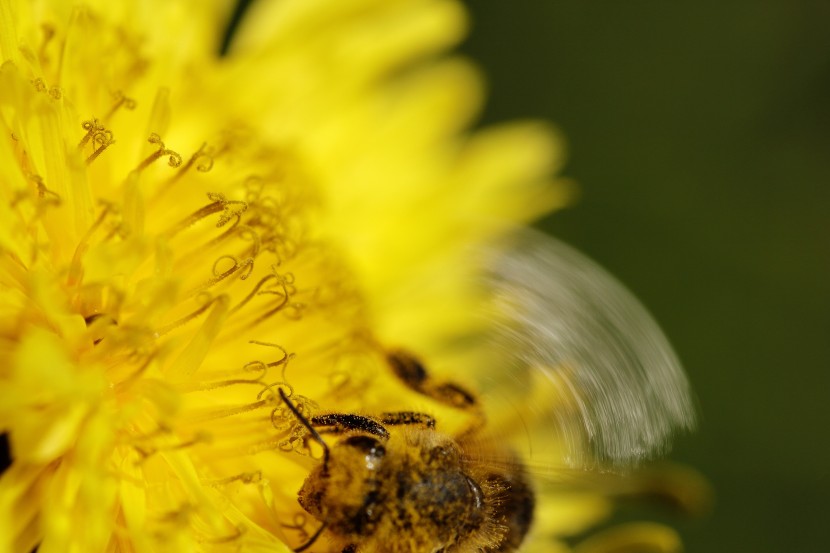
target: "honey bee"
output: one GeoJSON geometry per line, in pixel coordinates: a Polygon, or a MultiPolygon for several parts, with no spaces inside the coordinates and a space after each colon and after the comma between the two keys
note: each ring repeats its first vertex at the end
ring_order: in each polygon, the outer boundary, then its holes
{"type": "Polygon", "coordinates": [[[479,398],[508,397],[527,404],[543,434],[536,440],[558,442],[563,463],[576,468],[625,467],[664,451],[673,430],[692,428],[695,418],[687,379],[664,335],[635,298],[595,263],[555,240],[523,230],[510,244],[484,257],[483,283],[492,294],[488,310],[497,330],[488,340],[501,376],[482,381],[477,394],[456,383],[432,376],[415,354],[399,349],[385,350],[385,363],[398,380],[410,389],[448,407],[471,414],[472,425],[450,435],[440,431],[433,416],[414,411],[386,412],[372,417],[345,412],[305,417],[281,388],[280,398],[323,452],[320,460],[298,492],[299,505],[319,522],[318,530],[295,552],[311,549],[325,533],[329,550],[350,553],[381,551],[407,553],[430,552],[517,552],[532,526],[536,498],[526,466],[537,461],[529,450],[520,456],[510,441],[517,432],[505,432],[488,441],[479,438],[486,433],[487,408],[479,398]],[[336,440],[324,439],[323,434],[335,434],[336,440]]]}

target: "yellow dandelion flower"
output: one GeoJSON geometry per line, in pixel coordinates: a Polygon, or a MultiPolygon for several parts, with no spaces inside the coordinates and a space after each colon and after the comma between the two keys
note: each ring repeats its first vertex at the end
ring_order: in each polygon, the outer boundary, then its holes
{"type": "MultiPolygon", "coordinates": [[[[242,551],[355,550],[341,535],[315,539],[328,523],[297,504],[297,491],[329,450],[308,421],[320,413],[354,414],[364,424],[409,392],[399,373],[421,368],[401,347],[461,374],[472,374],[481,356],[446,347],[450,341],[486,325],[476,316],[480,293],[469,287],[475,269],[464,265],[464,252],[565,202],[568,187],[551,179],[560,152],[550,132],[537,124],[514,124],[469,135],[464,133],[482,100],[479,77],[467,61],[439,56],[465,33],[465,17],[457,2],[436,0],[288,0],[255,4],[227,58],[215,56],[231,7],[224,2],[83,2],[0,0],[0,357],[0,429],[10,442],[11,464],[0,477],[0,551],[242,551]]],[[[538,533],[552,540],[590,525],[609,511],[606,499],[595,493],[559,496],[559,504],[544,503],[538,533]]],[[[416,392],[439,399],[430,413],[465,401],[466,387],[424,385],[416,392]]],[[[672,541],[665,531],[638,527],[620,535],[672,541]]],[[[393,533],[370,543],[380,550],[408,550],[393,533]]],[[[504,532],[495,525],[478,543],[498,544],[504,532]]],[[[329,424],[329,430],[353,430],[342,417],[329,424]]],[[[409,397],[407,413],[424,405],[409,397]]]]}

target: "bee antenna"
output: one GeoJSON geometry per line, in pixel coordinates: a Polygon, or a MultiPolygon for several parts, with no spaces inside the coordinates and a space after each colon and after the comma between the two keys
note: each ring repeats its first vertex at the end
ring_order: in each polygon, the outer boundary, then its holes
{"type": "Polygon", "coordinates": [[[300,553],[304,551],[310,547],[317,540],[324,530],[327,525],[324,521],[317,530],[309,539],[306,543],[300,546],[293,550],[296,553],[300,553]]]}
{"type": "MultiPolygon", "coordinates": [[[[306,429],[310,433],[312,437],[323,449],[323,469],[324,473],[328,473],[328,465],[330,452],[328,446],[325,442],[322,437],[313,427],[307,418],[301,414],[294,404],[289,400],[282,388],[278,388],[278,392],[283,401],[297,419],[306,429]]],[[[321,528],[311,539],[309,542],[300,549],[294,551],[301,551],[310,546],[324,528],[321,528]]]]}

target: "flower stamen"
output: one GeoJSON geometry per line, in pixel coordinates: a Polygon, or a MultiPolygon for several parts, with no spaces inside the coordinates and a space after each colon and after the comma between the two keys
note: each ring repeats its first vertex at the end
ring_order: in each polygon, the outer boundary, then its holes
{"type": "MultiPolygon", "coordinates": [[[[208,310],[216,303],[220,309],[222,305],[227,303],[227,296],[221,295],[210,299],[201,306],[189,314],[173,322],[163,326],[155,331],[154,336],[157,338],[161,337],[175,329],[180,327],[197,318],[208,310]]],[[[204,295],[209,296],[205,292],[204,295]]]]}
{"type": "Polygon", "coordinates": [[[211,148],[208,148],[207,143],[203,143],[200,147],[188,160],[184,165],[182,165],[176,173],[168,179],[167,184],[168,186],[174,183],[184,176],[190,168],[195,166],[196,170],[200,172],[208,172],[213,168],[214,162],[214,156],[211,148]]]}
{"type": "Polygon", "coordinates": [[[132,111],[136,108],[137,104],[136,100],[127,96],[120,90],[114,93],[113,95],[115,102],[103,119],[108,122],[116,112],[122,107],[125,109],[132,111]]]}
{"type": "Polygon", "coordinates": [[[47,88],[47,87],[43,79],[38,77],[38,78],[34,79],[31,81],[34,87],[37,92],[46,92],[47,88]]]}
{"type": "Polygon", "coordinates": [[[169,238],[173,237],[183,230],[193,225],[200,220],[215,213],[221,213],[219,220],[216,224],[216,228],[220,228],[228,223],[231,219],[236,218],[236,222],[234,227],[238,224],[242,214],[247,210],[248,206],[247,202],[241,201],[228,201],[223,194],[213,193],[208,193],[208,198],[212,200],[212,203],[205,206],[196,211],[166,231],[165,235],[169,238]]]}
{"type": "Polygon", "coordinates": [[[220,544],[228,543],[239,540],[243,536],[245,532],[244,528],[234,526],[234,533],[231,535],[223,537],[211,538],[204,540],[207,542],[215,545],[220,544]]]}
{"type": "Polygon", "coordinates": [[[248,258],[240,262],[240,260],[234,256],[226,254],[227,255],[220,256],[213,265],[213,272],[215,280],[214,284],[229,276],[235,272],[243,268],[246,269],[244,273],[240,275],[240,280],[246,280],[250,275],[253,268],[254,258],[248,258]],[[218,272],[218,265],[224,260],[230,260],[233,262],[233,266],[226,271],[218,272]]]}
{"type": "Polygon", "coordinates": [[[262,471],[260,470],[249,472],[245,472],[224,478],[218,478],[214,480],[204,480],[202,481],[205,485],[217,488],[221,486],[226,486],[235,482],[241,482],[244,484],[259,484],[262,480],[262,471]]]}
{"type": "Polygon", "coordinates": [[[40,205],[61,205],[62,199],[58,194],[46,187],[43,179],[41,176],[32,174],[28,178],[35,183],[38,198],[41,200],[40,205]]]}
{"type": "Polygon", "coordinates": [[[91,164],[106,148],[115,143],[112,132],[107,130],[93,134],[92,140],[93,146],[96,148],[90,156],[85,161],[87,165],[91,164]]]}
{"type": "Polygon", "coordinates": [[[158,149],[149,156],[136,167],[135,172],[140,172],[164,155],[168,155],[168,165],[174,168],[179,167],[182,163],[182,159],[181,155],[174,151],[166,148],[164,143],[159,135],[155,133],[151,133],[148,139],[148,143],[157,145],[158,149]]]}
{"type": "Polygon", "coordinates": [[[291,524],[281,523],[280,526],[287,529],[294,530],[297,532],[297,537],[300,542],[306,542],[311,535],[304,529],[307,524],[307,517],[302,513],[295,513],[291,524]]]}
{"type": "Polygon", "coordinates": [[[248,208],[248,203],[244,201],[227,200],[223,193],[208,193],[208,198],[216,202],[221,203],[223,210],[219,220],[216,224],[216,228],[221,228],[230,221],[234,216],[238,220],[241,216],[248,208]]]}
{"type": "MultiPolygon", "coordinates": [[[[269,399],[259,400],[246,404],[220,407],[196,412],[187,416],[182,420],[189,424],[203,424],[210,421],[214,421],[255,411],[273,404],[275,400],[269,399]]],[[[209,391],[209,388],[204,390],[191,390],[194,391],[209,391]]]]}
{"type": "Polygon", "coordinates": [[[89,141],[96,133],[103,132],[105,128],[96,117],[92,119],[82,122],[82,128],[87,132],[78,144],[78,151],[82,150],[89,141]]]}
{"type": "MultiPolygon", "coordinates": [[[[259,374],[252,378],[234,378],[217,381],[209,382],[202,381],[191,385],[179,385],[178,389],[184,392],[199,391],[207,391],[239,384],[256,384],[263,385],[266,390],[276,384],[265,384],[263,380],[272,367],[282,366],[281,374],[281,378],[285,380],[285,370],[289,361],[294,358],[294,353],[288,354],[283,347],[276,344],[252,340],[248,343],[277,348],[283,353],[282,357],[276,361],[266,363],[260,360],[251,361],[242,366],[242,372],[252,372],[257,371],[259,374]]],[[[258,401],[262,398],[263,389],[257,396],[258,401]]],[[[237,371],[225,372],[226,375],[232,374],[237,371]]]]}
{"type": "MultiPolygon", "coordinates": [[[[289,354],[283,347],[275,343],[266,342],[257,340],[249,340],[249,344],[259,345],[278,349],[283,353],[282,357],[276,361],[264,365],[267,367],[284,366],[295,357],[294,353],[289,354]]],[[[260,363],[262,362],[256,361],[255,363],[260,363]]]]}
{"type": "Polygon", "coordinates": [[[146,461],[147,459],[160,452],[169,451],[173,451],[192,447],[201,443],[210,443],[213,438],[212,434],[202,431],[197,431],[191,438],[177,443],[161,444],[157,445],[143,446],[133,445],[133,448],[138,452],[141,457],[137,463],[140,464],[146,461]]]}

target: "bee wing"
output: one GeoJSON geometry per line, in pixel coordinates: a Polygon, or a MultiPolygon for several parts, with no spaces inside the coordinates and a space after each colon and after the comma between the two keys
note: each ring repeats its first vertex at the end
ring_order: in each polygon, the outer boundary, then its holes
{"type": "MultiPolygon", "coordinates": [[[[512,237],[512,242],[486,261],[485,283],[493,298],[490,315],[498,321],[494,345],[506,368],[508,386],[522,386],[522,396],[509,401],[522,404],[535,420],[544,419],[544,432],[556,435],[536,437],[537,442],[559,437],[560,453],[571,466],[605,465],[616,467],[633,464],[666,451],[673,431],[693,428],[696,419],[689,384],[675,352],[653,318],[631,293],[597,264],[565,244],[538,232],[522,231],[512,237]]],[[[488,391],[493,395],[502,382],[488,391]]]]}

